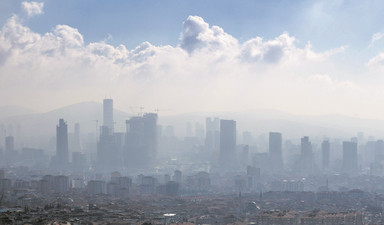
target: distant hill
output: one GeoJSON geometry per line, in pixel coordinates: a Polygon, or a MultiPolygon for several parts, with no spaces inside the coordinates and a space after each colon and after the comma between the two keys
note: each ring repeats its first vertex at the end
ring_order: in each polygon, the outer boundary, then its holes
{"type": "MultiPolygon", "coordinates": [[[[15,126],[20,125],[23,134],[29,134],[33,136],[54,136],[56,131],[56,126],[58,123],[59,118],[63,118],[67,123],[69,132],[73,132],[74,123],[80,123],[81,132],[84,134],[91,132],[95,132],[96,128],[96,122],[99,126],[102,125],[103,111],[102,103],[92,102],[81,102],[83,103],[78,103],[64,107],[45,113],[38,113],[18,115],[0,118],[0,124],[8,125],[12,124],[15,126]]],[[[125,129],[125,125],[124,121],[130,117],[130,114],[114,109],[114,116],[116,123],[116,130],[125,129]],[[119,125],[123,122],[123,126],[119,125]]]]}
{"type": "Polygon", "coordinates": [[[12,116],[23,115],[36,113],[36,112],[30,109],[23,107],[12,105],[8,105],[6,106],[0,106],[0,118],[10,117],[12,116]]]}

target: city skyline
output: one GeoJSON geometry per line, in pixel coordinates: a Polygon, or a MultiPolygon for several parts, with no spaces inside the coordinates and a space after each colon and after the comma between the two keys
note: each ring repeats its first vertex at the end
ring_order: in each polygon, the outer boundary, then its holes
{"type": "Polygon", "coordinates": [[[0,224],[94,224],[189,225],[193,224],[272,225],[318,225],[361,225],[384,224],[384,108],[383,101],[384,67],[384,2],[376,0],[253,1],[211,0],[117,0],[111,1],[89,0],[0,0],[0,140],[0,224]]]}
{"type": "MultiPolygon", "coordinates": [[[[97,105],[104,118],[100,121],[94,120],[97,129],[90,133],[83,130],[81,122],[70,122],[62,117],[56,125],[56,138],[47,133],[42,136],[32,137],[30,133],[22,135],[23,127],[18,125],[14,136],[6,136],[5,129],[13,130],[13,124],[0,124],[0,129],[4,143],[0,144],[0,205],[2,212],[0,223],[18,220],[27,221],[71,220],[82,221],[141,221],[146,220],[171,219],[175,221],[194,221],[191,211],[216,217],[203,220],[223,224],[231,224],[235,221],[242,221],[249,225],[251,220],[261,225],[278,224],[321,224],[325,221],[335,224],[345,223],[362,225],[383,220],[380,212],[384,201],[384,144],[383,140],[359,132],[356,136],[340,138],[333,136],[301,136],[300,140],[286,137],[286,133],[273,131],[259,135],[254,135],[248,131],[240,133],[236,119],[222,119],[218,117],[205,117],[205,126],[198,122],[185,122],[186,136],[176,136],[172,125],[163,126],[158,120],[158,113],[147,113],[126,117],[126,128],[123,132],[115,129],[121,122],[116,122],[113,99],[109,98],[97,105]],[[136,218],[130,211],[133,207],[126,203],[135,201],[134,207],[143,208],[150,200],[152,209],[162,210],[156,214],[150,213],[136,218]],[[106,216],[117,210],[116,206],[128,208],[124,214],[106,216]],[[36,148],[30,140],[45,141],[48,146],[36,148]],[[47,213],[63,207],[70,209],[47,217],[47,213]],[[198,208],[192,207],[186,200],[194,201],[199,198],[198,208]],[[101,208],[103,217],[94,217],[92,212],[101,208]],[[52,204],[59,197],[67,197],[68,201],[52,204]],[[222,217],[236,211],[238,216],[226,219],[222,217]],[[206,203],[216,206],[214,211],[206,210],[206,203]],[[232,207],[223,207],[224,202],[230,203],[232,207]],[[369,203],[375,199],[375,206],[369,203]],[[158,201],[162,202],[159,208],[158,201]]],[[[87,118],[91,115],[86,112],[87,118]]]]}
{"type": "Polygon", "coordinates": [[[96,101],[106,96],[120,100],[116,107],[128,112],[131,105],[171,110],[172,114],[191,112],[239,111],[262,108],[278,110],[299,115],[340,114],[357,117],[383,119],[384,108],[378,103],[384,96],[381,90],[382,76],[382,26],[374,21],[380,21],[383,3],[372,1],[368,3],[337,1],[319,1],[289,4],[283,0],[273,3],[252,3],[248,1],[238,5],[233,15],[224,16],[222,12],[233,8],[234,2],[226,1],[213,9],[207,9],[204,4],[215,5],[215,2],[193,4],[182,1],[177,6],[184,10],[161,17],[155,7],[171,12],[170,1],[156,4],[150,1],[143,3],[127,3],[117,2],[113,4],[96,2],[78,3],[71,1],[65,3],[40,1],[36,2],[3,1],[1,6],[0,31],[1,40],[0,51],[1,94],[8,97],[3,99],[2,105],[20,105],[41,112],[83,101],[96,101]],[[91,22],[82,17],[96,20],[101,26],[89,26],[91,22]],[[72,13],[71,20],[65,14],[72,13]],[[96,13],[100,13],[100,18],[96,19],[96,13]]]}

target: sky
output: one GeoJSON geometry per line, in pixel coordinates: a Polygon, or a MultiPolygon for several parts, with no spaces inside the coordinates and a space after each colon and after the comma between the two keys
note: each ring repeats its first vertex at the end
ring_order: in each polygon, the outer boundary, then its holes
{"type": "Polygon", "coordinates": [[[18,105],[42,112],[84,101],[100,101],[107,96],[113,98],[116,108],[127,111],[134,107],[143,106],[145,111],[163,110],[174,114],[188,112],[240,111],[256,109],[272,109],[303,115],[340,114],[365,118],[384,119],[384,76],[384,1],[359,1],[326,0],[300,1],[276,0],[271,1],[185,0],[163,1],[147,0],[127,1],[65,0],[29,1],[1,0],[0,8],[0,105],[18,105]]]}

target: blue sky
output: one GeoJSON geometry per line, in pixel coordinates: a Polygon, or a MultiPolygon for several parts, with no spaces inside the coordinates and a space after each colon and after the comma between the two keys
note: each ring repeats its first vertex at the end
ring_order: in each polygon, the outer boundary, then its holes
{"type": "MultiPolygon", "coordinates": [[[[261,36],[267,38],[273,38],[286,30],[304,43],[310,40],[316,50],[321,50],[346,44],[361,48],[369,44],[372,34],[383,30],[382,22],[384,18],[383,10],[384,4],[380,1],[289,1],[285,0],[275,1],[231,1],[213,0],[209,1],[201,0],[193,1],[181,0],[167,1],[139,0],[133,1],[119,0],[111,1],[79,0],[55,1],[45,1],[44,14],[27,21],[26,25],[40,33],[49,32],[56,24],[65,24],[75,27],[81,31],[87,42],[105,40],[110,34],[112,38],[109,42],[115,44],[124,44],[129,47],[133,48],[145,40],[157,45],[177,44],[183,21],[190,15],[202,16],[208,23],[221,26],[227,32],[239,39],[244,41],[256,36],[261,36]]],[[[13,14],[23,14],[20,5],[22,1],[4,0],[0,3],[1,13],[0,19],[2,24],[13,14]]]]}
{"type": "MultiPolygon", "coordinates": [[[[167,108],[171,105],[180,105],[183,100],[191,102],[190,107],[182,107],[189,111],[206,111],[231,110],[234,104],[239,111],[251,108],[271,108],[301,114],[317,114],[338,113],[379,119],[384,113],[384,108],[376,104],[384,95],[380,89],[384,79],[381,75],[384,70],[384,1],[346,1],[340,0],[308,1],[249,1],[197,0],[151,1],[147,0],[127,1],[66,0],[28,1],[2,0],[0,6],[0,65],[1,94],[12,95],[4,104],[12,103],[44,110],[80,101],[101,100],[106,93],[136,105],[144,104],[167,108]],[[59,97],[64,100],[59,104],[53,100],[59,97]],[[44,96],[45,102],[32,100],[44,96]],[[37,12],[32,13],[33,7],[37,12]],[[26,97],[25,90],[29,91],[26,97]]],[[[129,109],[128,105],[116,103],[123,109],[129,109]]]]}

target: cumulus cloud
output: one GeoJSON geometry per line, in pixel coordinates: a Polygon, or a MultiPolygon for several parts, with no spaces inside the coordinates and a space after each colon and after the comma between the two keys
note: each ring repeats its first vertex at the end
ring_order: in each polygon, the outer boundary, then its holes
{"type": "MultiPolygon", "coordinates": [[[[335,89],[349,85],[330,76],[307,79],[312,73],[326,73],[331,64],[330,60],[332,56],[343,51],[345,47],[319,52],[314,51],[309,43],[303,47],[298,47],[296,38],[286,32],[268,41],[258,36],[242,43],[219,27],[210,25],[199,16],[189,16],[184,23],[184,30],[181,32],[179,46],[156,46],[146,41],[131,50],[123,45],[113,46],[104,41],[85,43],[81,31],[66,25],[58,25],[50,31],[43,34],[36,33],[23,24],[17,16],[12,16],[0,30],[0,94],[17,104],[21,102],[27,102],[35,107],[54,107],[86,100],[100,100],[106,93],[110,93],[120,101],[130,105],[146,105],[173,109],[177,108],[183,111],[248,109],[254,107],[278,108],[283,110],[293,106],[286,104],[293,99],[303,104],[303,108],[308,108],[304,97],[317,96],[319,92],[313,92],[317,83],[326,89],[326,85],[335,89]]],[[[329,96],[330,102],[335,97],[329,96]]],[[[123,104],[120,108],[125,109],[123,104]]]]}
{"type": "Polygon", "coordinates": [[[181,35],[180,42],[180,47],[190,53],[196,50],[203,49],[208,49],[212,51],[221,50],[228,50],[232,48],[236,48],[238,44],[237,40],[229,34],[225,33],[223,29],[217,26],[210,27],[209,24],[204,21],[203,18],[196,16],[189,16],[184,23],[184,30],[181,35]]]}
{"type": "Polygon", "coordinates": [[[23,2],[22,3],[22,8],[27,14],[30,17],[44,13],[43,12],[44,2],[31,2],[25,1],[23,2]]]}
{"type": "Polygon", "coordinates": [[[271,40],[264,42],[262,38],[258,37],[250,40],[244,43],[242,47],[242,54],[241,56],[244,60],[252,62],[257,61],[261,61],[269,63],[276,63],[280,61],[285,55],[289,55],[291,51],[295,49],[294,43],[295,39],[294,37],[290,37],[288,33],[284,33],[278,37],[273,40],[271,40]]]}

